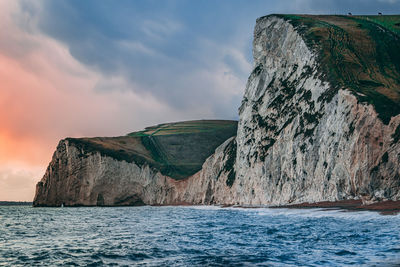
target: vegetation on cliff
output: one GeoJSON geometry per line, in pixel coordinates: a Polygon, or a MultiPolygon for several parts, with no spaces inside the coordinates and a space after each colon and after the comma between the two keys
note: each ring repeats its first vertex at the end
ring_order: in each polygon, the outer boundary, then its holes
{"type": "Polygon", "coordinates": [[[207,157],[211,155],[217,147],[230,137],[236,135],[237,127],[237,121],[219,120],[201,120],[197,121],[191,121],[161,124],[156,126],[147,127],[145,130],[131,133],[126,136],[116,137],[74,138],[68,138],[67,140],[82,150],[81,154],[82,158],[94,152],[98,152],[105,156],[108,156],[120,161],[134,162],[140,166],[147,164],[161,171],[161,173],[176,179],[183,179],[199,171],[207,157]]]}
{"type": "MultiPolygon", "coordinates": [[[[277,15],[289,21],[303,37],[307,45],[319,55],[320,66],[322,66],[321,75],[337,89],[342,88],[350,89],[361,102],[372,104],[383,122],[387,125],[393,116],[400,115],[400,15],[384,16],[334,16],[328,15],[322,16],[300,15],[277,15]]],[[[325,98],[329,101],[332,98],[325,98]]]]}

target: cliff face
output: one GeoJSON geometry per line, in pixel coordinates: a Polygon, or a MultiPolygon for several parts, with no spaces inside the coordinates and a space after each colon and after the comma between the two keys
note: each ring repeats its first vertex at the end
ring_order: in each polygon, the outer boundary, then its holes
{"type": "Polygon", "coordinates": [[[67,139],[60,142],[43,178],[37,185],[36,194],[33,206],[106,206],[184,204],[214,204],[222,200],[214,198],[216,194],[224,199],[230,189],[226,184],[228,170],[224,170],[224,165],[229,159],[229,155],[234,155],[231,151],[232,145],[235,141],[233,136],[216,149],[215,153],[208,158],[203,165],[202,170],[183,180],[177,180],[161,174],[161,172],[147,164],[140,165],[138,163],[115,159],[97,152],[87,153],[75,144],[67,139]]]}
{"type": "Polygon", "coordinates": [[[269,203],[276,204],[338,200],[355,198],[396,199],[400,197],[400,177],[399,173],[400,159],[400,143],[393,137],[399,128],[400,116],[392,117],[387,126],[379,118],[374,106],[359,101],[354,93],[345,84],[338,86],[328,80],[321,65],[321,57],[318,50],[313,51],[299,32],[286,18],[270,16],[258,20],[254,35],[254,69],[249,79],[240,111],[240,118],[237,137],[238,149],[237,155],[235,191],[237,202],[254,204],[269,203]]]}
{"type": "Polygon", "coordinates": [[[69,138],[60,141],[43,178],[37,185],[33,206],[105,206],[181,204],[208,204],[215,203],[214,196],[215,191],[222,192],[225,187],[215,185],[223,182],[230,170],[224,169],[224,163],[234,158],[236,154],[232,152],[235,144],[234,136],[237,131],[237,121],[206,121],[202,120],[163,124],[147,128],[143,131],[132,133],[126,136],[114,137],[81,138],[77,139],[69,138]]]}
{"type": "MultiPolygon", "coordinates": [[[[146,156],[153,159],[140,160],[136,157],[122,158],[80,146],[68,139],[61,141],[42,181],[38,183],[34,205],[131,205],[154,204],[220,204],[269,205],[351,199],[371,200],[400,199],[400,59],[396,51],[400,51],[400,40],[396,31],[383,27],[385,20],[372,22],[375,18],[361,18],[326,16],[289,16],[273,15],[258,19],[255,27],[253,47],[254,67],[248,81],[239,114],[240,118],[236,137],[231,137],[215,149],[203,164],[201,170],[184,168],[184,172],[177,172],[180,162],[174,163],[174,170],[165,169],[165,164],[176,158],[178,154],[161,149],[162,153],[155,157],[153,152],[146,156]]],[[[135,155],[143,155],[142,150],[135,148],[135,155]]]]}

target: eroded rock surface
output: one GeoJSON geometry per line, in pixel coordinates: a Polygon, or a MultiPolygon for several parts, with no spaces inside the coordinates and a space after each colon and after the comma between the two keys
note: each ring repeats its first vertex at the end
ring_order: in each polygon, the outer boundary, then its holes
{"type": "Polygon", "coordinates": [[[380,120],[373,106],[358,102],[356,96],[344,87],[336,89],[333,85],[326,81],[320,67],[319,56],[308,47],[302,37],[292,25],[282,18],[270,16],[258,20],[254,35],[254,69],[249,79],[240,111],[240,117],[237,139],[238,148],[236,166],[235,198],[239,203],[258,204],[278,204],[323,201],[332,201],[355,198],[396,199],[400,197],[399,185],[400,145],[393,137],[400,124],[400,116],[393,117],[387,126],[380,120]]]}
{"type": "MultiPolygon", "coordinates": [[[[147,164],[140,166],[136,163],[119,160],[103,155],[99,152],[87,154],[82,149],[77,147],[67,139],[60,142],[43,178],[38,184],[34,202],[34,206],[105,206],[146,205],[213,204],[218,203],[222,199],[216,199],[215,195],[224,196],[228,195],[225,191],[229,188],[226,183],[229,171],[224,170],[224,165],[229,158],[229,151],[236,140],[232,137],[216,149],[215,153],[204,162],[202,170],[184,180],[177,180],[163,175],[156,169],[151,167],[147,164]]],[[[230,156],[236,156],[232,152],[230,156]]]]}

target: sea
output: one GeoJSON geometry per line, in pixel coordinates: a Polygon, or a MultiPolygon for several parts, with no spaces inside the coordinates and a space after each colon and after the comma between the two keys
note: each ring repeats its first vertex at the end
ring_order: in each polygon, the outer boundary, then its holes
{"type": "Polygon", "coordinates": [[[223,208],[214,206],[116,207],[42,208],[33,208],[29,206],[0,206],[0,266],[400,266],[400,215],[383,215],[369,211],[352,212],[341,210],[319,209],[268,209],[223,208]]]}

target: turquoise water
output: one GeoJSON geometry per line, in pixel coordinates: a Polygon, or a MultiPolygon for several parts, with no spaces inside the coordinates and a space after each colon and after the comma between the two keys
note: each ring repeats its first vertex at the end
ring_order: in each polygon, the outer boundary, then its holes
{"type": "Polygon", "coordinates": [[[8,207],[0,207],[0,265],[11,266],[100,266],[104,265],[125,266],[139,265],[146,266],[299,266],[397,266],[400,262],[400,215],[384,216],[371,212],[348,212],[327,210],[248,209],[207,207],[172,207],[70,208],[54,208],[8,207]]]}

